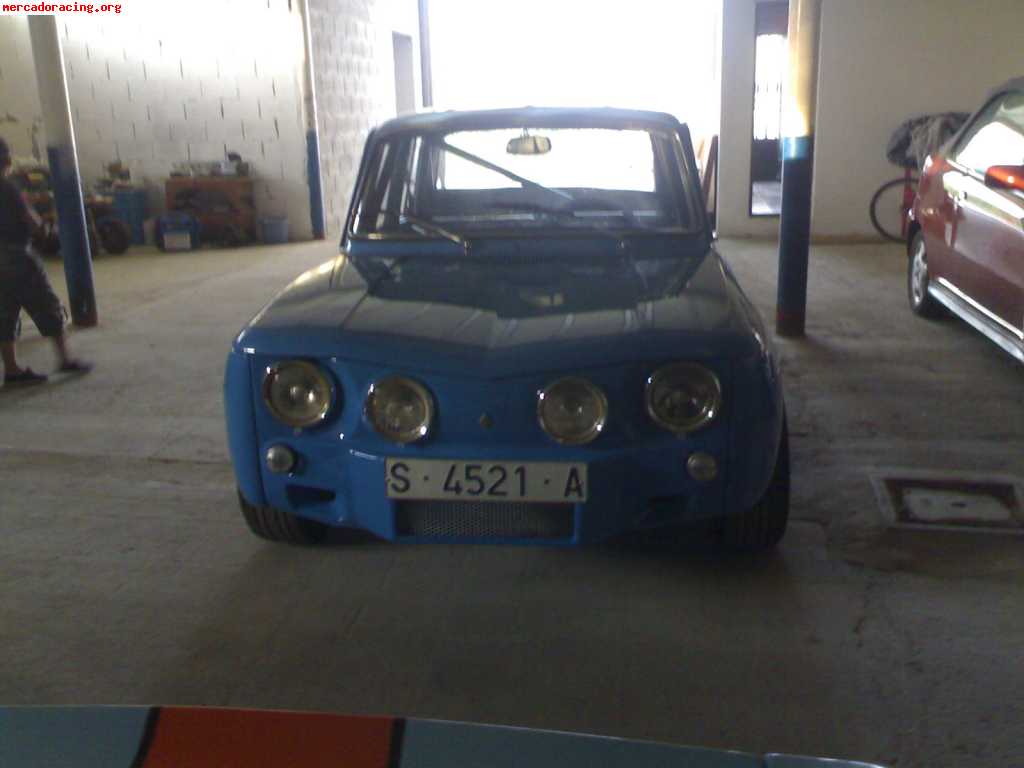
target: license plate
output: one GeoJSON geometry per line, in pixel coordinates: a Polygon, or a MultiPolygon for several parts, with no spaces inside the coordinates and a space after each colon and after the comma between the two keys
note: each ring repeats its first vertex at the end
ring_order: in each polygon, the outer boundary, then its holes
{"type": "Polygon", "coordinates": [[[567,503],[585,502],[588,498],[587,465],[583,463],[539,462],[504,462],[404,459],[388,458],[386,462],[386,495],[393,499],[503,501],[519,501],[567,503]]]}

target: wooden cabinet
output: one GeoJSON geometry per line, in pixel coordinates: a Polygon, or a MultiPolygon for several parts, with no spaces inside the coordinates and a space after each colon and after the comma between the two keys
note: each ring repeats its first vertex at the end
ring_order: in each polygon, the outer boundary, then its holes
{"type": "Polygon", "coordinates": [[[165,184],[166,207],[168,211],[183,211],[195,216],[200,224],[200,237],[203,242],[219,242],[224,245],[238,245],[256,240],[257,226],[254,193],[254,180],[250,177],[216,176],[170,177],[165,184]]]}

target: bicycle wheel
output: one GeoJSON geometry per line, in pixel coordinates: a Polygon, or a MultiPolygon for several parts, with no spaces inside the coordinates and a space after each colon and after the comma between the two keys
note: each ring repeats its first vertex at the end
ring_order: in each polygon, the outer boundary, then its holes
{"type": "MultiPolygon", "coordinates": [[[[869,211],[872,225],[880,235],[889,240],[896,242],[903,242],[905,238],[905,228],[907,212],[904,201],[906,179],[898,178],[887,182],[878,189],[871,200],[869,211]]],[[[919,179],[915,176],[910,178],[909,182],[915,190],[919,179]]]]}

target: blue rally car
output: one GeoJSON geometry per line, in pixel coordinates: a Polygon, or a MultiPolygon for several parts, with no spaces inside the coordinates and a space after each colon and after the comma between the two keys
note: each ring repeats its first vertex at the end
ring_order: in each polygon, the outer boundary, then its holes
{"type": "Polygon", "coordinates": [[[578,544],[599,541],[621,533],[715,519],[724,545],[744,551],[772,547],[785,532],[789,500],[789,453],[778,363],[762,321],[713,245],[687,127],[665,114],[620,109],[528,109],[419,114],[386,122],[369,135],[337,258],[298,277],[239,334],[228,357],[225,387],[228,436],[243,514],[253,532],[267,539],[313,544],[334,527],[361,529],[388,540],[578,544]]]}

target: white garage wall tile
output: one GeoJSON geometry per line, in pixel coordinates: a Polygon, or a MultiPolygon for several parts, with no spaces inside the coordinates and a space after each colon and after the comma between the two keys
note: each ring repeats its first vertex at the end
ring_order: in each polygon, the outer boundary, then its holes
{"type": "Polygon", "coordinates": [[[116,141],[116,152],[117,158],[126,163],[139,163],[153,159],[153,145],[150,143],[137,141],[130,138],[116,141]]]}
{"type": "Polygon", "coordinates": [[[207,141],[206,124],[199,121],[171,120],[167,124],[169,131],[169,140],[179,142],[186,142],[186,143],[207,141]]]}
{"type": "Polygon", "coordinates": [[[192,162],[207,162],[220,161],[225,159],[225,146],[223,142],[212,142],[198,141],[189,143],[189,160],[192,162]]]}
{"type": "Polygon", "coordinates": [[[106,63],[104,60],[90,59],[86,58],[84,54],[85,46],[83,45],[79,54],[65,54],[66,72],[70,88],[72,83],[84,82],[88,83],[103,80],[108,80],[106,63]]]}
{"type": "MultiPolygon", "coordinates": [[[[262,102],[273,102],[277,97],[276,79],[272,77],[255,77],[251,72],[244,75],[239,75],[236,79],[239,97],[252,100],[258,100],[262,102]]],[[[282,98],[288,98],[288,94],[284,94],[282,98]]],[[[284,81],[288,78],[276,78],[284,81]]]]}
{"type": "Polygon", "coordinates": [[[120,122],[146,122],[150,119],[146,104],[140,101],[135,101],[117,100],[112,105],[112,116],[115,121],[120,122]]]}
{"type": "MultiPolygon", "coordinates": [[[[156,124],[169,129],[169,124],[173,121],[179,120],[183,121],[185,117],[184,113],[183,102],[178,102],[170,103],[164,100],[162,94],[159,99],[152,99],[153,93],[147,93],[147,104],[149,119],[156,124]]],[[[169,136],[169,131],[164,132],[169,136]]]]}
{"type": "Polygon", "coordinates": [[[186,120],[199,122],[216,121],[224,120],[225,114],[222,108],[220,99],[202,98],[204,99],[189,99],[183,102],[184,112],[186,120]]]}
{"type": "Polygon", "coordinates": [[[245,139],[268,141],[277,142],[278,135],[274,125],[273,120],[258,120],[242,121],[242,130],[245,139]]]}
{"type": "Polygon", "coordinates": [[[240,140],[244,137],[243,130],[242,121],[234,119],[221,119],[217,119],[211,120],[206,123],[206,132],[207,140],[231,144],[240,140]]]}
{"type": "Polygon", "coordinates": [[[121,82],[138,81],[144,81],[145,75],[141,62],[132,62],[124,61],[122,56],[115,55],[109,56],[105,60],[108,79],[121,82]]]}
{"type": "Polygon", "coordinates": [[[168,164],[168,166],[176,162],[185,162],[188,158],[188,143],[184,141],[168,140],[163,140],[154,145],[154,159],[168,164]]]}
{"type": "Polygon", "coordinates": [[[219,77],[212,76],[201,79],[200,86],[203,99],[217,100],[226,99],[236,99],[240,98],[239,87],[235,77],[230,75],[219,77]]]}
{"type": "Polygon", "coordinates": [[[134,123],[135,137],[137,141],[144,141],[152,144],[156,144],[166,139],[168,134],[166,127],[162,127],[150,121],[138,121],[134,123]]]}
{"type": "Polygon", "coordinates": [[[242,98],[235,100],[225,100],[222,102],[223,108],[223,115],[225,119],[231,119],[243,121],[254,121],[260,119],[258,101],[249,97],[250,96],[242,91],[242,98]]]}
{"type": "Polygon", "coordinates": [[[136,138],[133,122],[114,121],[111,126],[109,136],[118,142],[123,142],[127,141],[134,142],[136,138]]]}

